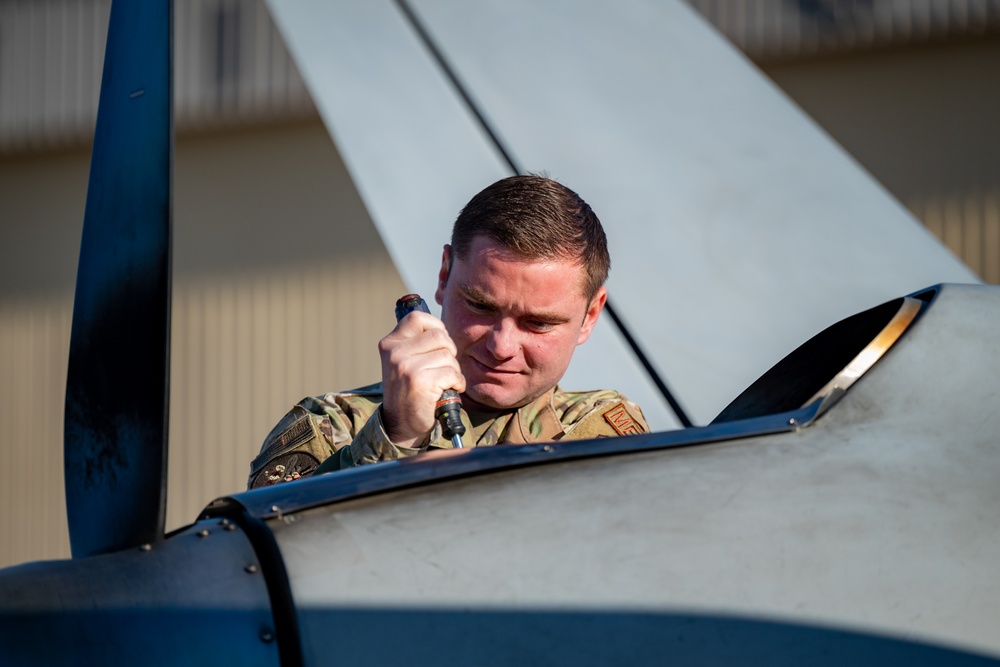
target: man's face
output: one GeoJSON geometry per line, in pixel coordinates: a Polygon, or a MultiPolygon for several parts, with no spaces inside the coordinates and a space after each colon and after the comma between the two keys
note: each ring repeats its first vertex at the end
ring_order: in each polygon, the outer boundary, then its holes
{"type": "Polygon", "coordinates": [[[466,257],[460,260],[445,246],[436,299],[442,307],[442,318],[458,349],[458,360],[468,385],[462,400],[468,410],[504,409],[522,406],[548,391],[562,378],[576,346],[587,340],[606,300],[604,286],[589,302],[583,291],[584,268],[570,259],[526,260],[484,237],[476,237],[466,257]]]}

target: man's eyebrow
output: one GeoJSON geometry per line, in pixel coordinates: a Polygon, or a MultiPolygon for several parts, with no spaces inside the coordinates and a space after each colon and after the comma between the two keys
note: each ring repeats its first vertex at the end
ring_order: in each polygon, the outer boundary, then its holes
{"type": "Polygon", "coordinates": [[[466,298],[473,301],[479,305],[494,310],[499,309],[496,303],[486,295],[479,290],[473,287],[464,285],[460,285],[459,290],[463,295],[466,298]]]}
{"type": "MultiPolygon", "coordinates": [[[[499,311],[500,309],[496,302],[474,287],[464,285],[460,285],[459,290],[466,298],[491,311],[499,311]]],[[[569,321],[569,318],[561,314],[550,312],[540,311],[538,312],[524,313],[519,317],[555,324],[561,324],[569,321]]]]}

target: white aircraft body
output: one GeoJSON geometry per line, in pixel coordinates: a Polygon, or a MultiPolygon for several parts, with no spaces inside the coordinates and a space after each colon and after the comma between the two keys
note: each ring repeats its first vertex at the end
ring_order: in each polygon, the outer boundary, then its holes
{"type": "Polygon", "coordinates": [[[153,545],[69,561],[30,564],[0,571],[0,646],[13,664],[75,664],[93,659],[115,664],[368,664],[503,665],[543,664],[996,665],[1000,659],[998,576],[1000,533],[991,528],[1000,498],[1000,411],[996,410],[1000,369],[1000,287],[946,284],[845,319],[800,347],[777,366],[778,384],[766,374],[726,410],[742,418],[693,428],[614,439],[446,451],[329,474],[218,499],[196,523],[153,545]],[[830,357],[850,360],[833,375],[808,372],[830,357]],[[775,393],[791,406],[809,395],[800,408],[770,413],[775,393]]]}
{"type": "MultiPolygon", "coordinates": [[[[416,292],[432,295],[441,254],[457,212],[477,190],[516,171],[544,171],[582,194],[606,225],[613,261],[609,301],[692,423],[707,423],[739,392],[798,343],[832,322],[895,296],[941,282],[978,282],[977,278],[776,87],[681,0],[555,0],[544,2],[525,0],[267,0],[323,118],[405,283],[416,292]]],[[[593,339],[579,349],[563,384],[569,388],[616,387],[641,403],[655,429],[681,424],[608,317],[593,339]]]]}
{"type": "Polygon", "coordinates": [[[108,363],[124,357],[124,372],[148,356],[165,361],[170,341],[139,348],[168,321],[170,155],[169,3],[116,3],[112,14],[81,260],[67,396],[67,499],[74,559],[0,570],[0,652],[4,664],[491,665],[555,664],[994,665],[1000,658],[1000,533],[993,527],[1000,500],[1000,342],[1000,288],[965,284],[977,280],[815,126],[680,0],[563,1],[421,0],[268,0],[340,152],[408,287],[429,295],[453,218],[472,194],[503,175],[543,170],[581,193],[602,217],[612,245],[611,317],[578,352],[566,386],[620,388],[643,405],[655,428],[708,424],[633,437],[437,452],[250,491],[217,500],[191,525],[163,536],[165,382],[155,378],[125,422],[113,403],[135,398],[131,383],[107,383],[108,363]],[[155,306],[139,318],[127,300],[155,306]]]}

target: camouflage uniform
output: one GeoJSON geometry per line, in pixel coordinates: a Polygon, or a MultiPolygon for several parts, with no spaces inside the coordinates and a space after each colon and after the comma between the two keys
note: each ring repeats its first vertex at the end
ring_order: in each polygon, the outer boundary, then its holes
{"type": "MultiPolygon", "coordinates": [[[[324,468],[333,470],[409,456],[431,448],[449,449],[453,446],[450,440],[443,437],[440,424],[436,424],[433,431],[420,449],[396,447],[386,436],[379,407],[382,401],[381,383],[343,393],[334,393],[303,399],[282,419],[267,437],[257,458],[252,462],[248,488],[271,485],[290,476],[308,476],[328,457],[335,456],[324,468]]],[[[582,439],[646,433],[649,429],[640,408],[616,391],[565,392],[556,387],[534,401],[520,408],[501,412],[479,413],[462,411],[462,420],[466,427],[463,443],[465,447],[480,447],[501,444],[521,444],[567,439],[582,439]]]]}

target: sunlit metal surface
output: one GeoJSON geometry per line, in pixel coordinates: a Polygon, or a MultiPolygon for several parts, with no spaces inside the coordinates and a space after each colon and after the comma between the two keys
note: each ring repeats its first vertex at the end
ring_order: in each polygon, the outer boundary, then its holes
{"type": "MultiPolygon", "coordinates": [[[[830,322],[890,298],[942,281],[977,282],[976,278],[739,53],[681,0],[570,1],[539,3],[526,0],[406,0],[430,41],[423,44],[392,1],[341,2],[269,0],[269,5],[395,261],[413,291],[430,293],[441,248],[459,206],[504,168],[463,102],[470,99],[494,136],[522,170],[544,170],[580,192],[606,224],[614,263],[608,287],[615,309],[694,423],[707,423],[736,395],[795,345],[830,322]],[[464,94],[460,95],[431,56],[432,47],[448,64],[464,94]]],[[[578,350],[564,382],[567,387],[614,386],[645,406],[654,428],[669,428],[669,411],[611,330],[602,330],[578,350]]]]}
{"type": "Polygon", "coordinates": [[[901,297],[853,315],[828,327],[797,347],[755,381],[716,416],[712,423],[735,421],[796,409],[820,400],[819,414],[828,409],[841,397],[846,389],[886,353],[916,319],[922,309],[932,302],[941,286],[934,286],[905,297],[901,297]]]}
{"type": "Polygon", "coordinates": [[[912,323],[923,307],[924,303],[914,297],[907,297],[902,300],[899,310],[885,328],[841,371],[808,400],[807,404],[817,400],[823,400],[822,413],[831,407],[834,400],[845,392],[886,353],[912,323]]]}
{"type": "MultiPolygon", "coordinates": [[[[269,522],[284,555],[300,617],[305,655],[317,655],[333,620],[353,618],[351,637],[370,640],[388,619],[405,620],[425,611],[445,620],[470,610],[474,616],[458,627],[484,633],[469,641],[481,648],[491,635],[474,618],[490,613],[509,614],[516,628],[518,613],[579,613],[574,622],[616,614],[653,614],[664,626],[685,617],[771,620],[955,647],[998,657],[1000,534],[988,528],[1000,502],[1000,412],[995,408],[1000,392],[1000,289],[945,285],[925,312],[832,409],[805,429],[690,447],[653,447],[654,434],[646,452],[569,459],[458,478],[366,494],[361,471],[339,483],[357,485],[360,497],[301,512],[275,513],[269,522]]],[[[391,655],[407,642],[445,647],[448,635],[416,638],[405,623],[393,624],[392,638],[383,638],[380,650],[391,655]]],[[[266,497],[280,509],[277,489],[266,497]]],[[[562,635],[586,643],[585,633],[562,635]]],[[[253,505],[255,492],[238,499],[253,505]]],[[[453,457],[469,461],[474,450],[453,457]]],[[[388,475],[405,467],[384,467],[388,475]]]]}
{"type": "Polygon", "coordinates": [[[243,507],[252,517],[279,518],[318,506],[369,495],[489,473],[566,461],[703,445],[795,430],[812,422],[819,405],[810,405],[796,411],[734,422],[629,437],[459,450],[441,450],[410,458],[361,467],[286,484],[268,487],[220,499],[207,508],[205,516],[221,516],[228,512],[233,504],[243,507]]]}

